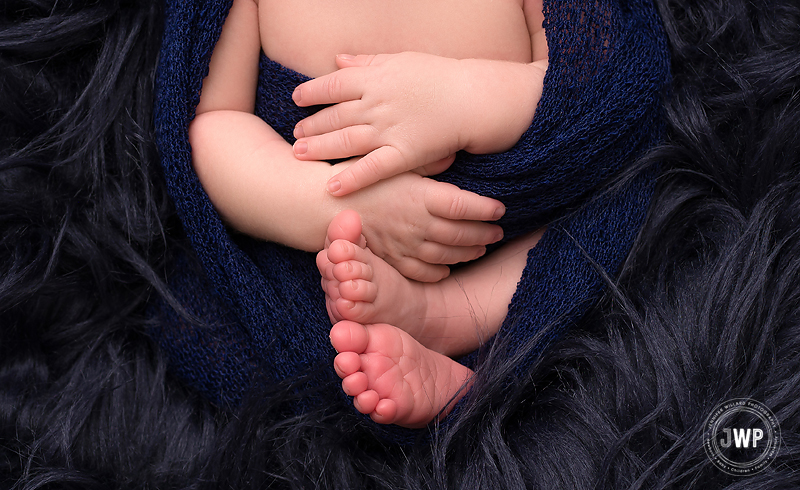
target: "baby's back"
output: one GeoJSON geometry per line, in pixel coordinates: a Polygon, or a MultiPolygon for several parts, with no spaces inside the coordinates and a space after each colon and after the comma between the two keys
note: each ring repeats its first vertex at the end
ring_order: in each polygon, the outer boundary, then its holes
{"type": "Polygon", "coordinates": [[[264,52],[271,59],[301,73],[315,77],[335,70],[334,57],[338,54],[371,54],[416,51],[454,58],[478,58],[530,62],[541,48],[541,1],[529,0],[517,0],[442,0],[405,0],[401,1],[381,0],[259,0],[260,35],[264,52]],[[527,4],[539,4],[533,8],[527,4]]]}

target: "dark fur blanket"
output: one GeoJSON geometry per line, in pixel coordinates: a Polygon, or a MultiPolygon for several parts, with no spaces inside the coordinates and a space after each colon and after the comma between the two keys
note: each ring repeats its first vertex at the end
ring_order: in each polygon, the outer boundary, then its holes
{"type": "Polygon", "coordinates": [[[358,417],[316,411],[297,417],[292,410],[296,397],[330,396],[325,390],[297,383],[254,395],[234,414],[218,410],[167,374],[163,356],[147,337],[144,309],[150,297],[166,293],[167,254],[185,244],[158,170],[152,127],[153,82],[162,16],[157,2],[8,0],[0,11],[0,486],[20,488],[436,488],[795,488],[800,486],[800,242],[800,8],[795,0],[659,1],[674,55],[668,141],[641,162],[642,169],[657,164],[663,174],[650,216],[629,259],[597,308],[565,338],[542,355],[521,382],[509,390],[506,382],[516,360],[490,356],[458,418],[432,438],[401,449],[373,436],[358,417]],[[704,421],[718,403],[735,398],[754,398],[771,409],[781,428],[781,446],[771,466],[754,476],[730,476],[715,468],[702,448],[704,421]]]}

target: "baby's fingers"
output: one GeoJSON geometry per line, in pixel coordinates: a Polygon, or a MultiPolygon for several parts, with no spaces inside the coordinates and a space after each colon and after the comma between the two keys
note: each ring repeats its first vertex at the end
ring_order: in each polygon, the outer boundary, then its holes
{"type": "Polygon", "coordinates": [[[434,182],[426,189],[425,202],[426,208],[432,215],[447,219],[455,220],[493,221],[502,217],[505,212],[505,208],[503,204],[496,200],[467,191],[462,190],[451,184],[439,182],[434,182]]]}
{"type": "Polygon", "coordinates": [[[365,154],[375,149],[378,136],[377,132],[373,127],[365,125],[357,125],[333,131],[328,133],[297,140],[292,147],[297,158],[303,160],[328,160],[352,157],[365,154]]]}
{"type": "Polygon", "coordinates": [[[327,185],[328,191],[335,196],[343,196],[373,184],[381,180],[386,179],[415,168],[415,165],[407,160],[399,149],[391,146],[381,146],[367,154],[355,163],[330,179],[327,185]]]}
{"type": "Polygon", "coordinates": [[[445,245],[462,247],[479,246],[484,246],[497,242],[503,238],[503,229],[499,226],[478,221],[452,220],[443,220],[436,220],[428,226],[425,232],[425,240],[445,245]]]}
{"type": "Polygon", "coordinates": [[[359,75],[359,69],[347,69],[337,71],[311,80],[298,85],[293,92],[292,99],[298,106],[303,107],[326,104],[334,104],[346,101],[361,99],[363,92],[363,76],[359,75]]]}
{"type": "Polygon", "coordinates": [[[483,256],[486,252],[486,248],[482,246],[459,247],[455,246],[448,246],[433,242],[425,242],[418,247],[417,252],[417,257],[424,262],[431,264],[454,264],[471,261],[483,256]]]}
{"type": "Polygon", "coordinates": [[[394,259],[385,256],[384,260],[391,265],[404,276],[410,279],[421,282],[437,282],[449,276],[451,270],[445,265],[441,265],[428,263],[413,257],[403,257],[400,259],[394,259]]]}
{"type": "Polygon", "coordinates": [[[360,106],[360,101],[347,101],[330,106],[315,113],[305,118],[296,124],[293,134],[295,138],[299,139],[323,134],[349,127],[366,123],[363,114],[363,110],[360,106]]]}

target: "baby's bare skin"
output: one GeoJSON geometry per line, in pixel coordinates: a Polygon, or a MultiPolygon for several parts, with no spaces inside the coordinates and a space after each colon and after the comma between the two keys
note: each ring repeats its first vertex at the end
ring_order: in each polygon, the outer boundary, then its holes
{"type": "Polygon", "coordinates": [[[474,58],[513,61],[525,63],[546,57],[547,51],[542,52],[541,24],[543,19],[541,1],[499,0],[488,2],[484,0],[408,0],[400,2],[365,0],[343,0],[320,2],[316,0],[301,0],[289,2],[281,0],[258,0],[261,42],[265,53],[269,58],[308,76],[316,77],[335,71],[334,57],[340,53],[361,54],[384,54],[414,51],[458,59],[474,58]]]}
{"type": "Polygon", "coordinates": [[[547,58],[541,0],[457,1],[380,2],[357,0],[320,4],[312,1],[290,2],[259,0],[262,46],[269,57],[299,71],[320,78],[297,88],[293,97],[299,106],[337,104],[297,124],[295,154],[299,159],[331,159],[364,155],[356,164],[329,181],[329,192],[340,197],[392,175],[439,162],[461,149],[474,153],[504,152],[515,143],[530,124],[541,89],[547,58]],[[375,58],[342,61],[341,55],[379,55],[375,58]],[[369,66],[370,70],[338,70],[355,66],[369,66]],[[412,59],[392,57],[401,53],[412,59]],[[465,127],[452,127],[460,121],[465,127]]]}
{"type": "MultiPolygon", "coordinates": [[[[322,287],[326,293],[327,307],[332,323],[348,320],[364,324],[385,323],[403,329],[427,348],[451,357],[461,356],[470,352],[494,335],[506,316],[508,303],[515,290],[527,260],[527,252],[540,240],[543,230],[517,239],[477,262],[464,266],[448,277],[436,283],[426,283],[409,280],[372,253],[363,238],[357,243],[343,239],[329,240],[330,244],[317,256],[317,265],[322,276],[322,287]]],[[[358,229],[359,217],[352,211],[345,211],[336,217],[332,225],[344,229],[358,229]]],[[[355,237],[355,231],[348,236],[355,237]]]]}
{"type": "MultiPolygon", "coordinates": [[[[464,149],[477,153],[500,152],[512,146],[530,124],[541,93],[547,58],[540,0],[432,1],[419,0],[399,2],[344,0],[338,2],[258,0],[234,0],[204,83],[197,115],[189,129],[195,169],[217,210],[230,225],[245,233],[312,252],[339,239],[368,254],[329,260],[327,247],[320,253],[323,277],[330,281],[326,264],[349,262],[373,271],[361,280],[385,294],[418,287],[417,281],[436,282],[449,274],[445,265],[482,256],[485,246],[502,238],[500,228],[483,222],[498,219],[504,211],[501,203],[420,176],[446,169],[456,151],[464,149]],[[273,60],[316,79],[300,86],[293,97],[299,105],[333,104],[297,125],[298,144],[293,147],[253,114],[260,49],[273,60]],[[357,145],[343,145],[337,135],[361,131],[366,124],[374,138],[362,138],[357,145]],[[365,70],[364,83],[353,93],[353,70],[365,70]],[[359,222],[346,219],[342,209],[356,209],[359,222]],[[358,119],[376,106],[388,108],[365,120],[358,119]],[[332,167],[322,160],[354,157],[332,167]],[[377,55],[346,60],[340,54],[377,55]],[[345,87],[344,94],[327,89],[331,86],[345,87]],[[345,231],[340,238],[330,231],[338,227],[345,231]],[[454,128],[453,120],[473,121],[454,128]],[[324,119],[345,121],[342,125],[325,123],[324,119]],[[422,118],[410,118],[408,110],[422,114],[422,118]],[[418,141],[401,149],[403,140],[418,141]],[[433,136],[424,140],[413,137],[419,134],[433,136]],[[354,96],[362,106],[348,103],[354,96]],[[367,236],[366,249],[359,237],[367,236]]],[[[462,393],[471,371],[432,349],[452,354],[473,350],[485,338],[497,333],[526,261],[527,252],[541,235],[534,234],[504,248],[482,268],[480,262],[444,285],[467,284],[469,298],[458,307],[457,320],[441,324],[442,331],[416,340],[389,324],[365,326],[366,342],[333,341],[340,353],[336,366],[346,392],[356,398],[356,407],[379,422],[420,427],[447,410],[462,393]],[[485,316],[486,330],[469,336],[475,303],[485,316]],[[441,339],[456,336],[473,340],[450,346],[441,339]]],[[[392,309],[379,307],[387,301],[369,299],[365,306],[376,306],[364,322],[393,321],[414,335],[414,327],[392,309]]],[[[450,287],[443,295],[447,300],[463,300],[462,289],[450,287]]],[[[332,320],[337,307],[329,301],[338,286],[326,286],[332,320]]],[[[349,321],[331,332],[362,331],[349,321]]],[[[418,310],[423,317],[437,312],[427,307],[418,310]]],[[[407,299],[425,301],[432,296],[426,293],[407,299]]]]}
{"type": "Polygon", "coordinates": [[[252,0],[235,0],[212,56],[208,75],[205,79],[196,117],[188,129],[195,170],[215,207],[229,225],[249,235],[308,251],[319,251],[323,247],[326,229],[333,217],[344,209],[356,209],[362,216],[365,236],[369,238],[374,251],[408,277],[426,281],[436,281],[449,274],[445,264],[480,256],[485,246],[498,240],[502,236],[500,228],[484,222],[498,219],[505,212],[502,203],[433,180],[385,179],[382,185],[395,195],[418,193],[417,206],[392,207],[389,211],[402,219],[389,219],[377,212],[381,203],[366,198],[366,194],[335,198],[325,188],[326,181],[359,159],[331,166],[324,161],[306,158],[299,162],[288,143],[263,121],[254,115],[258,62],[261,45],[258,5],[252,0]],[[411,228],[397,225],[400,223],[425,224],[411,228]]]}

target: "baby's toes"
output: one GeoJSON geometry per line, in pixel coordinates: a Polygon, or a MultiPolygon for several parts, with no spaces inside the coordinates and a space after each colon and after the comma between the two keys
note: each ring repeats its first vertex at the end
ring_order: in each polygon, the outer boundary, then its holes
{"type": "Polygon", "coordinates": [[[338,354],[334,359],[334,368],[338,376],[343,379],[351,375],[360,371],[361,367],[361,363],[359,355],[356,352],[346,351],[338,354]]]}
{"type": "Polygon", "coordinates": [[[359,260],[364,255],[359,253],[364,250],[349,241],[340,239],[333,242],[326,248],[328,260],[335,264],[352,260],[359,260]]]}
{"type": "Polygon", "coordinates": [[[316,258],[316,264],[320,273],[323,278],[334,279],[333,270],[334,264],[328,259],[327,249],[324,249],[317,253],[316,258]]]}
{"type": "Polygon", "coordinates": [[[332,324],[336,324],[336,323],[346,319],[338,309],[336,302],[327,296],[325,301],[327,313],[332,324]]]}
{"type": "Polygon", "coordinates": [[[368,389],[368,379],[365,373],[358,371],[346,377],[342,380],[342,388],[345,393],[350,396],[357,396],[359,395],[368,389]]]}
{"type": "MultiPolygon", "coordinates": [[[[336,351],[340,353],[337,359],[344,354],[348,352],[358,354],[362,353],[366,350],[369,340],[369,334],[364,326],[351,321],[341,321],[331,327],[330,336],[331,342],[336,351]]],[[[360,360],[357,355],[358,365],[353,371],[346,373],[349,374],[360,368],[360,360]]]]}
{"type": "Polygon", "coordinates": [[[383,398],[377,404],[370,416],[375,423],[386,424],[390,424],[396,421],[398,409],[397,404],[393,399],[383,398]]]}
{"type": "Polygon", "coordinates": [[[370,281],[373,279],[373,270],[372,266],[363,262],[355,260],[349,260],[333,265],[332,270],[332,277],[339,281],[345,281],[359,279],[370,281]]]}
{"type": "Polygon", "coordinates": [[[370,250],[352,242],[345,240],[335,240],[327,249],[327,259],[336,264],[351,260],[363,263],[369,264],[375,257],[370,250]]]}
{"type": "Polygon", "coordinates": [[[357,279],[340,282],[338,288],[341,298],[356,302],[374,302],[377,297],[377,286],[372,282],[360,279],[357,279]]]}
{"type": "Polygon", "coordinates": [[[340,282],[334,279],[329,279],[323,276],[320,283],[322,289],[326,296],[334,301],[335,301],[342,297],[339,291],[340,282]]]}
{"type": "Polygon", "coordinates": [[[380,401],[379,395],[373,390],[367,390],[355,397],[353,402],[356,409],[363,414],[372,414],[380,401]]]}
{"type": "Polygon", "coordinates": [[[374,303],[370,302],[353,301],[342,298],[340,298],[335,303],[334,307],[338,314],[342,316],[342,318],[360,323],[371,323],[376,320],[375,316],[376,310],[374,303]]]}

